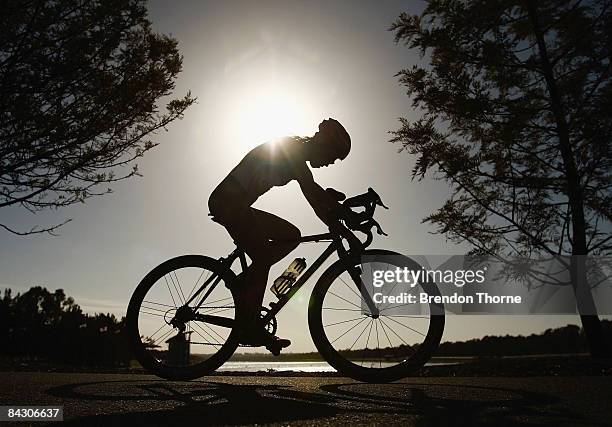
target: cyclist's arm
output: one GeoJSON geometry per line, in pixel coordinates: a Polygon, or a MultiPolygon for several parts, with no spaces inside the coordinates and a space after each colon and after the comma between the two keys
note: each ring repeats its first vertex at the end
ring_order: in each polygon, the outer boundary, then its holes
{"type": "Polygon", "coordinates": [[[335,200],[319,185],[314,181],[312,173],[306,164],[303,163],[295,166],[296,174],[296,178],[305,197],[317,215],[333,232],[337,233],[348,240],[351,246],[360,245],[359,240],[355,237],[353,233],[341,224],[338,219],[338,212],[340,211],[341,205],[335,200]]]}

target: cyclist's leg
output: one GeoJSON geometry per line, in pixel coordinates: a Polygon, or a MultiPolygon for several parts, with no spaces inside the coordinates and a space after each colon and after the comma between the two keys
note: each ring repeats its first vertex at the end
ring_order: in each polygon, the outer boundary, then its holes
{"type": "MultiPolygon", "coordinates": [[[[216,221],[223,224],[238,246],[244,250],[252,260],[251,264],[242,275],[243,282],[247,285],[242,287],[238,299],[245,321],[245,325],[254,325],[259,316],[267,283],[270,267],[291,252],[299,244],[300,230],[287,221],[272,214],[256,209],[244,204],[245,196],[233,185],[224,182],[213,192],[209,200],[209,208],[216,221]]],[[[251,335],[257,337],[259,331],[253,330],[251,335]]],[[[290,345],[288,340],[280,340],[285,342],[282,346],[290,345]]]]}
{"type": "Polygon", "coordinates": [[[298,228],[289,222],[277,216],[250,206],[249,196],[240,185],[228,176],[213,191],[208,202],[210,212],[214,217],[216,221],[223,224],[239,246],[246,251],[249,256],[254,262],[272,265],[281,260],[298,245],[301,234],[298,228]],[[271,244],[270,240],[276,241],[271,244]]]}
{"type": "MultiPolygon", "coordinates": [[[[298,246],[301,235],[300,230],[288,221],[270,213],[254,208],[250,208],[249,213],[253,225],[252,230],[257,236],[257,239],[263,239],[266,243],[264,254],[257,254],[253,253],[254,257],[260,256],[261,260],[273,265],[282,259],[298,246]]],[[[252,259],[251,254],[247,251],[252,259]]]]}
{"type": "Polygon", "coordinates": [[[299,244],[300,230],[289,222],[275,215],[250,207],[239,220],[227,226],[229,232],[243,250],[248,254],[252,261],[244,276],[245,281],[248,285],[241,290],[241,297],[244,303],[245,311],[249,313],[251,318],[259,314],[259,309],[262,304],[268,278],[270,267],[290,253],[299,244]]]}

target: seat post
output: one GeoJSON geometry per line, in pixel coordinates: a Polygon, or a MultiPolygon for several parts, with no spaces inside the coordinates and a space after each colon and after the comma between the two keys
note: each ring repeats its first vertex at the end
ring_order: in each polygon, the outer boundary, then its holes
{"type": "Polygon", "coordinates": [[[238,251],[238,257],[240,261],[240,266],[241,264],[242,271],[246,271],[246,270],[248,267],[246,259],[245,252],[241,249],[238,247],[237,246],[236,251],[238,251]]]}
{"type": "Polygon", "coordinates": [[[227,264],[228,267],[232,267],[231,266],[236,259],[242,257],[240,256],[244,256],[244,252],[237,246],[236,247],[230,254],[225,257],[223,257],[219,258],[219,261],[224,264],[227,264]]]}

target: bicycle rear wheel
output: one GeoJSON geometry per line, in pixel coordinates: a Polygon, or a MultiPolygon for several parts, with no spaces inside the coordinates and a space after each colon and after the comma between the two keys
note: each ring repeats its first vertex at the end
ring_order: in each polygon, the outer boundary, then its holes
{"type": "MultiPolygon", "coordinates": [[[[408,376],[427,362],[438,347],[443,333],[445,319],[442,305],[418,304],[411,305],[409,314],[398,312],[399,304],[376,303],[380,315],[372,315],[363,300],[363,296],[350,276],[347,263],[340,259],[325,271],[314,288],[309,305],[309,328],[316,347],[325,360],[341,373],[357,380],[369,382],[385,382],[394,381],[408,376]]],[[[358,267],[363,281],[372,283],[372,270],[394,270],[398,267],[419,270],[422,266],[401,254],[382,250],[366,250],[362,256],[352,262],[351,268],[358,267]]],[[[411,289],[415,292],[425,292],[431,295],[440,295],[434,283],[420,284],[411,289]]]]}
{"type": "Polygon", "coordinates": [[[235,276],[232,272],[222,267],[218,261],[205,256],[195,255],[185,255],[164,262],[147,274],[135,290],[128,306],[127,319],[128,335],[135,357],[145,369],[163,378],[173,380],[191,380],[207,374],[215,370],[231,357],[238,345],[239,323],[233,287],[235,276]],[[198,294],[190,304],[186,304],[194,294],[198,294]]]}

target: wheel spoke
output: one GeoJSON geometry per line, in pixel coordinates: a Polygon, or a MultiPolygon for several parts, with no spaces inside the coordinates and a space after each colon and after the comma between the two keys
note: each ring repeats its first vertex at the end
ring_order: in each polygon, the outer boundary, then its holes
{"type": "Polygon", "coordinates": [[[407,304],[402,304],[389,307],[384,308],[380,310],[381,312],[384,311],[399,307],[410,305],[413,305],[410,303],[405,303],[407,304]]]}
{"type": "Polygon", "coordinates": [[[396,282],[391,289],[387,294],[390,295],[392,295],[393,290],[395,289],[399,282],[396,282]]]}
{"type": "Polygon", "coordinates": [[[171,297],[173,303],[175,308],[177,308],[176,302],[173,295],[167,280],[166,276],[164,276],[164,278],[166,285],[171,297]]]}
{"type": "Polygon", "coordinates": [[[152,339],[153,339],[154,336],[165,327],[169,326],[169,325],[165,323],[152,334],[147,338],[152,339]]]}
{"type": "Polygon", "coordinates": [[[182,290],[180,287],[180,283],[178,283],[178,278],[176,275],[176,271],[173,271],[169,274],[170,278],[171,282],[172,282],[177,295],[177,299],[183,304],[185,303],[184,296],[182,296],[182,290]],[[173,279],[173,275],[174,273],[174,277],[173,279]]]}
{"type": "Polygon", "coordinates": [[[155,312],[165,313],[169,311],[167,310],[161,309],[152,307],[142,306],[141,305],[141,309],[150,311],[155,312]]]}
{"type": "MultiPolygon", "coordinates": [[[[208,333],[202,328],[198,325],[196,324],[200,330],[202,332],[215,342],[215,343],[211,345],[215,346],[215,348],[219,348],[220,347],[220,343],[219,343],[208,333]]],[[[194,328],[193,331],[198,335],[205,340],[207,339],[194,328]]]]}
{"type": "Polygon", "coordinates": [[[349,350],[353,350],[352,349],[355,345],[359,339],[363,334],[367,328],[371,323],[372,319],[371,319],[370,323],[366,324],[366,325],[362,331],[358,336],[354,343],[353,343],[349,349],[349,350]]]}
{"type": "Polygon", "coordinates": [[[157,313],[151,313],[144,311],[140,311],[140,313],[141,313],[154,316],[165,318],[165,316],[161,314],[157,313]]]}
{"type": "Polygon", "coordinates": [[[195,324],[199,326],[203,326],[210,330],[213,333],[222,340],[224,340],[224,338],[216,331],[205,322],[201,322],[201,324],[197,322],[195,324]]]}
{"type": "Polygon", "coordinates": [[[391,342],[387,333],[384,325],[381,319],[379,317],[379,319],[381,323],[381,327],[389,343],[390,348],[393,348],[393,344],[391,342]]]}
{"type": "Polygon", "coordinates": [[[370,323],[370,329],[369,329],[367,338],[366,345],[365,349],[362,351],[362,355],[364,356],[362,359],[362,365],[365,361],[365,357],[367,354],[367,353],[369,342],[370,337],[374,321],[373,319],[370,323]]]}
{"type": "Polygon", "coordinates": [[[343,321],[331,323],[329,324],[323,325],[324,327],[337,325],[349,322],[358,320],[362,318],[362,316],[359,317],[343,321]]]}
{"type": "Polygon", "coordinates": [[[177,285],[180,291],[183,301],[183,303],[187,303],[185,302],[187,301],[183,292],[182,287],[179,280],[175,269],[174,273],[173,271],[177,284],[177,285]]]}
{"type": "Polygon", "coordinates": [[[222,301],[228,300],[234,298],[231,296],[229,297],[224,298],[214,301],[212,301],[207,304],[201,305],[200,308],[206,308],[207,305],[210,305],[221,302],[222,301]]]}
{"type": "Polygon", "coordinates": [[[176,307],[171,305],[155,302],[143,300],[143,303],[151,304],[161,306],[172,308],[176,308],[176,307]]]}
{"type": "Polygon", "coordinates": [[[355,304],[348,300],[330,291],[328,293],[335,296],[340,299],[360,309],[362,308],[359,305],[355,304]]]}
{"type": "Polygon", "coordinates": [[[345,335],[353,329],[355,328],[365,320],[369,318],[368,317],[364,317],[363,319],[356,324],[352,326],[346,331],[339,336],[330,343],[331,344],[332,344],[345,335]]]}
{"type": "Polygon", "coordinates": [[[233,309],[234,308],[236,307],[232,306],[229,306],[231,307],[220,307],[210,308],[203,312],[199,312],[199,314],[207,314],[209,315],[216,314],[233,309]]]}
{"type": "Polygon", "coordinates": [[[388,319],[390,320],[418,334],[425,337],[426,335],[408,326],[403,324],[396,320],[391,318],[388,319]]]}
{"type": "Polygon", "coordinates": [[[152,344],[154,344],[158,342],[158,341],[162,341],[171,334],[174,330],[173,328],[171,329],[156,339],[157,340],[152,341],[152,344]]]}
{"type": "MultiPolygon", "coordinates": [[[[377,347],[377,354],[380,355],[380,346],[378,328],[378,321],[376,321],[375,324],[376,331],[377,347]]],[[[379,368],[383,367],[382,366],[382,362],[379,357],[379,368]]]]}
{"type": "Polygon", "coordinates": [[[388,317],[396,317],[413,318],[424,319],[428,320],[429,318],[429,316],[423,316],[405,315],[390,315],[386,314],[383,316],[388,317]]]}
{"type": "Polygon", "coordinates": [[[361,299],[361,295],[358,294],[353,287],[352,287],[343,279],[339,275],[339,278],[349,289],[350,290],[360,299],[361,299]]]}
{"type": "Polygon", "coordinates": [[[404,342],[405,345],[410,346],[404,339],[400,336],[391,328],[386,324],[382,318],[378,318],[380,319],[382,324],[383,324],[389,328],[389,330],[403,342],[404,342]]]}
{"type": "MultiPolygon", "coordinates": [[[[187,300],[189,300],[191,297],[196,287],[203,275],[206,270],[204,269],[203,268],[202,272],[194,284],[188,296],[187,300]]],[[[207,276],[204,282],[206,282],[206,281],[210,275],[211,272],[209,271],[207,276]]]]}

